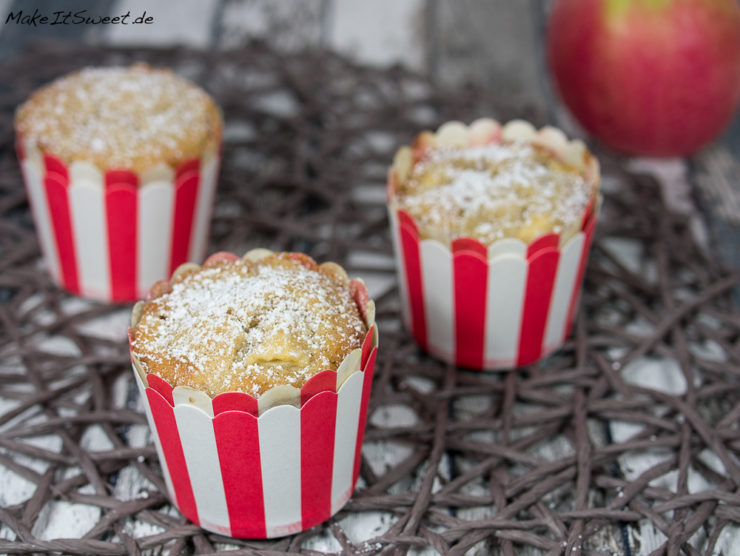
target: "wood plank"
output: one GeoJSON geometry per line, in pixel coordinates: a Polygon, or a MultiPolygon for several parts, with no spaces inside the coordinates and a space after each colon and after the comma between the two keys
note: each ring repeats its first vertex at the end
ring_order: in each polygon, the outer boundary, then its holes
{"type": "Polygon", "coordinates": [[[540,56],[541,30],[537,29],[539,2],[513,2],[505,0],[464,0],[453,2],[430,0],[430,26],[428,30],[430,73],[435,80],[445,85],[459,85],[469,82],[484,86],[500,101],[512,105],[530,104],[542,109],[545,105],[540,56]]]}
{"type": "Polygon", "coordinates": [[[233,0],[223,2],[223,7],[217,15],[216,32],[213,41],[214,46],[225,48],[239,48],[252,39],[264,40],[280,49],[295,50],[322,44],[330,4],[330,0],[305,0],[301,2],[276,2],[269,0],[233,0]]]}
{"type": "Polygon", "coordinates": [[[395,0],[378,0],[371,2],[360,0],[335,0],[332,7],[330,21],[327,30],[327,45],[340,53],[351,56],[364,63],[386,66],[400,63],[414,70],[421,71],[426,69],[425,41],[426,7],[426,0],[409,0],[402,2],[395,0]]]}

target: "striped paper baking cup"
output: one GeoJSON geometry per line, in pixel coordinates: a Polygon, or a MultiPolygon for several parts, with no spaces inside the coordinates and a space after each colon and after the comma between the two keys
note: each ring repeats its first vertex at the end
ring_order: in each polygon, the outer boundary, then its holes
{"type": "Polygon", "coordinates": [[[53,154],[43,154],[19,138],[17,145],[18,157],[45,263],[54,281],[64,289],[76,295],[109,302],[125,302],[143,298],[152,282],[169,277],[175,268],[186,261],[202,261],[205,256],[220,157],[215,149],[172,169],[163,164],[141,174],[125,169],[102,170],[87,162],[74,162],[68,165],[53,154]]]}
{"type": "MultiPolygon", "coordinates": [[[[527,244],[517,239],[503,239],[488,247],[476,239],[459,238],[449,244],[422,236],[417,223],[408,213],[397,206],[394,197],[398,181],[397,172],[408,171],[412,157],[420,157],[418,140],[413,151],[408,148],[406,156],[397,156],[389,172],[388,189],[389,217],[399,283],[403,321],[420,347],[441,360],[471,369],[486,370],[515,368],[533,363],[561,347],[569,335],[579,298],[581,286],[601,200],[599,194],[586,209],[577,229],[564,236],[552,233],[542,236],[527,244]]],[[[434,135],[426,133],[422,142],[439,145],[472,146],[499,142],[502,138],[529,140],[546,146],[566,161],[582,170],[587,179],[598,185],[599,171],[598,162],[580,141],[568,141],[560,130],[548,126],[538,131],[528,123],[517,119],[503,126],[494,120],[484,119],[467,126],[457,122],[446,123],[434,135]]]]}
{"type": "MultiPolygon", "coordinates": [[[[173,387],[156,375],[143,373],[133,353],[132,362],[170,498],[179,511],[194,523],[208,530],[233,537],[258,539],[284,536],[305,530],[325,521],[341,509],[351,496],[359,473],[362,446],[378,343],[374,304],[360,280],[353,280],[351,290],[369,329],[361,347],[351,352],[336,371],[326,370],[314,376],[299,390],[289,386],[276,386],[257,399],[245,393],[229,392],[211,398],[205,393],[186,387],[173,387]]],[[[138,322],[136,307],[132,319],[132,327],[138,322]]]]}

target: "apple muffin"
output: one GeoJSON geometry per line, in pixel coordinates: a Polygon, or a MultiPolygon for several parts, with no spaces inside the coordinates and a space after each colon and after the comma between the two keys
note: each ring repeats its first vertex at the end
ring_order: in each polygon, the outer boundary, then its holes
{"type": "Polygon", "coordinates": [[[219,108],[206,92],[167,69],[152,68],[143,63],[127,67],[101,67],[87,68],[64,76],[37,90],[16,112],[15,128],[25,148],[38,149],[42,154],[53,154],[66,163],[85,161],[104,171],[111,168],[125,168],[139,173],[163,162],[173,168],[206,152],[217,150],[221,135],[222,122],[219,108]]]}
{"type": "Polygon", "coordinates": [[[443,361],[476,370],[512,369],[533,363],[559,348],[568,336],[575,314],[586,263],[601,203],[599,162],[579,139],[569,140],[562,131],[548,125],[538,130],[529,122],[516,119],[503,124],[483,117],[467,125],[457,121],[446,122],[435,132],[421,131],[410,145],[399,147],[388,172],[387,199],[404,323],[420,346],[443,361]]]}
{"type": "Polygon", "coordinates": [[[220,109],[208,93],[167,69],[138,64],[126,67],[93,67],[70,73],[36,90],[16,111],[15,124],[17,153],[45,264],[55,282],[70,293],[108,302],[128,302],[141,298],[151,283],[169,276],[177,266],[189,260],[201,261],[205,254],[219,167],[223,124],[220,109]]]}
{"type": "Polygon", "coordinates": [[[204,392],[212,397],[225,392],[244,392],[256,398],[275,386],[288,385],[299,388],[314,375],[324,370],[336,370],[348,354],[361,346],[368,329],[350,289],[348,278],[341,267],[333,263],[316,264],[307,256],[294,253],[266,253],[260,258],[223,259],[210,260],[202,267],[195,266],[178,273],[170,285],[144,303],[139,319],[132,331],[131,351],[144,373],[155,373],[173,386],[187,386],[204,392]]]}
{"type": "Polygon", "coordinates": [[[503,238],[515,238],[528,243],[547,233],[567,234],[578,229],[587,207],[596,194],[596,188],[579,169],[560,158],[546,146],[532,141],[503,139],[499,142],[472,146],[433,146],[422,150],[404,179],[398,181],[395,199],[398,208],[406,211],[417,222],[421,236],[448,242],[461,237],[473,238],[488,246],[503,238]]]}

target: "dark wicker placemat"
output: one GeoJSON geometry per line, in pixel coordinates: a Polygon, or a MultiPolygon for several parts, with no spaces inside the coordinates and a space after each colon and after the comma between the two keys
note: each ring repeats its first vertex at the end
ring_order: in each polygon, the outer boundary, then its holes
{"type": "MultiPolygon", "coordinates": [[[[187,553],[237,549],[251,554],[316,553],[324,547],[346,554],[403,553],[428,547],[443,553],[646,553],[637,531],[655,530],[658,554],[711,554],[729,528],[740,523],[740,315],[728,296],[740,275],[717,261],[698,244],[685,217],[669,213],[654,180],[621,171],[619,160],[603,158],[606,197],[573,338],[559,354],[542,363],[512,373],[472,373],[441,364],[420,353],[400,325],[384,203],[385,170],[397,145],[408,142],[415,132],[453,118],[469,121],[483,114],[506,120],[514,115],[476,89],[440,92],[423,79],[396,68],[381,71],[359,67],[325,51],[282,55],[258,43],[236,52],[58,47],[36,49],[0,68],[0,482],[0,543],[0,553],[64,552],[74,554],[187,553]],[[243,252],[255,246],[306,251],[319,260],[336,260],[358,275],[392,284],[377,300],[381,342],[359,488],[344,510],[326,524],[295,536],[271,541],[238,541],[205,532],[180,517],[168,504],[153,446],[134,439],[145,423],[133,397],[125,336],[126,308],[78,301],[55,288],[39,265],[39,251],[13,151],[12,112],[40,84],[82,65],[127,63],[133,59],[173,67],[211,91],[223,108],[227,123],[222,174],[212,228],[211,249],[243,252]],[[51,538],[46,523],[61,503],[94,508],[90,529],[82,538],[51,538]],[[680,378],[672,390],[658,387],[643,370],[680,378]],[[120,483],[133,475],[143,487],[124,497],[120,483]]],[[[515,115],[536,120],[538,116],[519,109],[515,115]]]]}

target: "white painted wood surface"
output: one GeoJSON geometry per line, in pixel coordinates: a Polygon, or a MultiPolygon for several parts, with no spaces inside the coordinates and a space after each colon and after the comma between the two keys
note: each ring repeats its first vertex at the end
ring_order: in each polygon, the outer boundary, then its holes
{"type": "Polygon", "coordinates": [[[509,0],[374,0],[303,0],[299,2],[267,0],[181,0],[175,9],[163,2],[154,3],[143,0],[117,0],[115,13],[141,14],[144,10],[155,19],[155,24],[146,26],[113,26],[102,30],[101,41],[117,45],[151,45],[186,44],[200,47],[237,48],[250,39],[264,40],[291,51],[313,46],[327,47],[364,64],[380,66],[399,64],[407,68],[433,77],[442,84],[454,86],[470,83],[486,86],[505,102],[543,107],[544,103],[539,46],[542,31],[539,27],[544,0],[513,2],[509,0]]]}
{"type": "Polygon", "coordinates": [[[424,46],[425,0],[377,0],[370,2],[363,0],[340,0],[333,3],[327,31],[327,46],[345,55],[353,57],[365,64],[388,65],[398,63],[414,70],[422,71],[426,69],[426,63],[424,46]]]}

